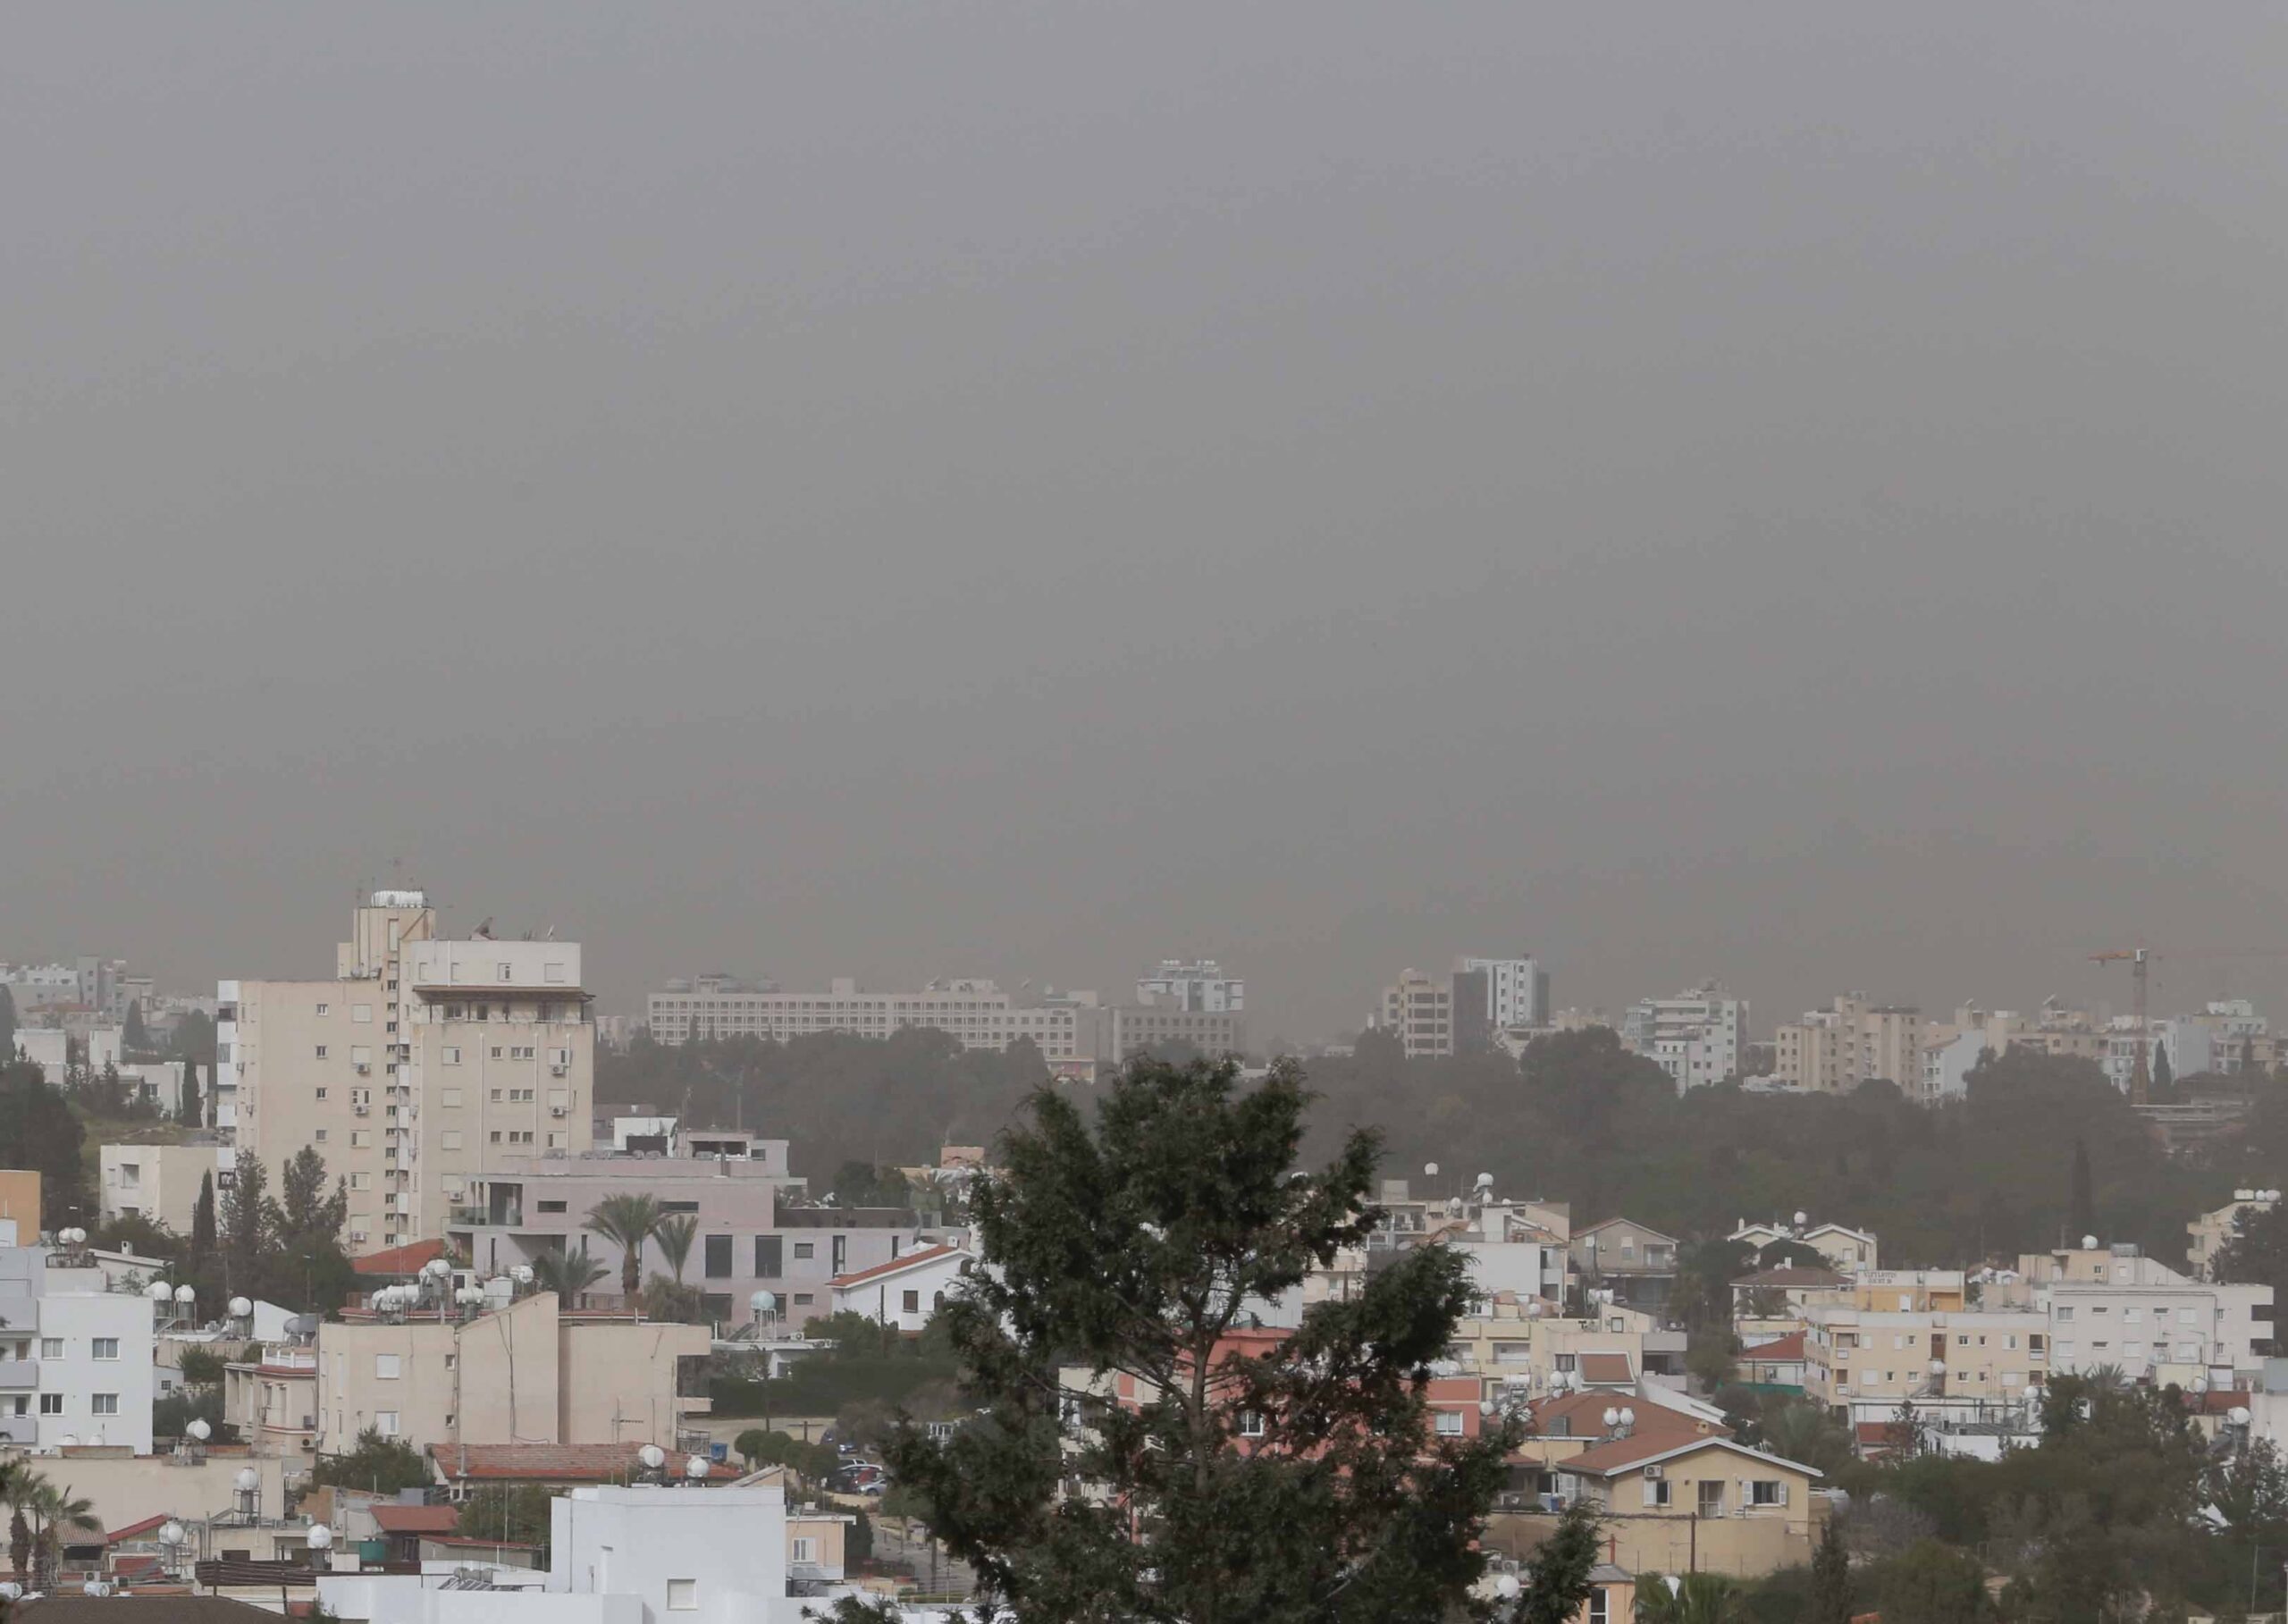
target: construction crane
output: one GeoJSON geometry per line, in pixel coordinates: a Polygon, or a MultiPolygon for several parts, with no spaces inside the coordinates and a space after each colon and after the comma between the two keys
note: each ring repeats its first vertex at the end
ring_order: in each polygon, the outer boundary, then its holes
{"type": "Polygon", "coordinates": [[[2090,955],[2092,962],[2101,963],[2125,962],[2131,963],[2133,986],[2133,1006],[2137,1039],[2132,1079],[2131,1098],[2133,1106],[2142,1107],[2149,1103],[2150,1060],[2148,1033],[2148,1003],[2150,954],[2143,947],[2132,949],[2106,951],[2090,955]]]}
{"type": "MultiPolygon", "coordinates": [[[[2131,963],[2133,987],[2133,1009],[2138,1041],[2132,1068],[2131,1095],[2132,1104],[2141,1107],[2149,1103],[2150,1068],[2151,1059],[2149,1019],[2149,985],[2151,963],[2165,955],[2143,947],[2108,951],[2090,955],[2091,962],[2101,963],[2125,962],[2131,963]]],[[[2174,961],[2184,961],[2288,955],[2288,949],[2259,948],[2255,949],[2174,952],[2166,955],[2174,961]]]]}

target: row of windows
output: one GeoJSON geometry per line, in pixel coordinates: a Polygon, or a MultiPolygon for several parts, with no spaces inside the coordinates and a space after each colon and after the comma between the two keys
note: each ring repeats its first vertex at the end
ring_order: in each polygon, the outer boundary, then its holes
{"type": "MultiPolygon", "coordinates": [[[[99,1361],[114,1361],[120,1359],[120,1341],[115,1337],[93,1337],[88,1340],[88,1358],[99,1361]]],[[[61,1337],[42,1337],[38,1340],[38,1358],[44,1361],[65,1359],[68,1356],[68,1339],[61,1337]]],[[[0,1353],[18,1359],[30,1358],[31,1341],[28,1340],[13,1344],[13,1351],[0,1347],[0,1353]]]]}
{"type": "MultiPolygon", "coordinates": [[[[97,1393],[90,1395],[89,1413],[97,1417],[120,1415],[120,1395],[115,1393],[97,1393]]],[[[55,1393],[43,1393],[38,1395],[38,1414],[42,1416],[61,1416],[66,1413],[65,1394],[55,1393]]],[[[21,1415],[28,1412],[20,1407],[15,1413],[21,1415]]]]}

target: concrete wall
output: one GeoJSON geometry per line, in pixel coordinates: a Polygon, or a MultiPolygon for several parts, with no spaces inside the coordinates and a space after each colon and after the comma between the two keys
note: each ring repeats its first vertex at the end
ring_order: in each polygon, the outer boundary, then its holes
{"type": "Polygon", "coordinates": [[[413,1315],[400,1322],[327,1322],[319,1332],[319,1450],[333,1453],[353,1448],[358,1433],[392,1415],[397,1434],[417,1449],[432,1444],[555,1442],[559,1401],[557,1304],[553,1294],[543,1292],[462,1324],[413,1315]]]}
{"type": "Polygon", "coordinates": [[[551,1591],[575,1594],[633,1594],[657,1617],[667,1617],[669,1587],[681,1579],[698,1581],[694,1624],[761,1624],[786,1605],[786,1513],[782,1489],[770,1487],[687,1490],[670,1487],[580,1488],[552,1505],[551,1591]]]}
{"type": "Polygon", "coordinates": [[[99,1190],[103,1216],[107,1221],[131,1211],[162,1224],[178,1235],[189,1235],[198,1193],[205,1179],[221,1170],[221,1148],[210,1145],[108,1144],[99,1148],[99,1190]]]}
{"type": "Polygon", "coordinates": [[[283,1516],[283,1460],[234,1454],[212,1454],[195,1465],[171,1456],[93,1455],[78,1452],[63,1460],[43,1460],[39,1469],[53,1480],[70,1484],[75,1493],[92,1501],[95,1515],[108,1527],[122,1527],[156,1515],[173,1516],[187,1524],[236,1509],[234,1481],[238,1471],[250,1467],[259,1474],[258,1510],[265,1519],[283,1516]]]}
{"type": "MultiPolygon", "coordinates": [[[[557,1441],[567,1444],[622,1442],[673,1443],[684,1402],[676,1393],[678,1359],[706,1357],[711,1345],[709,1327],[660,1323],[600,1323],[565,1319],[559,1321],[559,1365],[557,1441]]],[[[705,1409],[706,1399],[687,1401],[691,1407],[705,1409]]]]}

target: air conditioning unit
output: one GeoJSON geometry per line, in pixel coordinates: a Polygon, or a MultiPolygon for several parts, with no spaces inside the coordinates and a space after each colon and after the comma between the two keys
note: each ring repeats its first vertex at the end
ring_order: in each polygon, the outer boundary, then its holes
{"type": "Polygon", "coordinates": [[[353,1107],[353,1112],[355,1115],[362,1117],[370,1115],[371,1107],[361,1104],[353,1107]]]}
{"type": "Polygon", "coordinates": [[[361,1075],[370,1074],[372,1068],[370,1062],[356,1062],[355,1066],[355,1071],[361,1075]]]}
{"type": "Polygon", "coordinates": [[[569,1067],[568,1064],[552,1064],[551,1067],[551,1074],[561,1077],[568,1074],[569,1067]]]}
{"type": "Polygon", "coordinates": [[[1661,1481],[1664,1477],[1664,1468],[1657,1465],[1648,1465],[1643,1468],[1644,1478],[1647,1481],[1661,1481]]]}
{"type": "Polygon", "coordinates": [[[568,1108],[561,1106],[551,1107],[551,1113],[553,1117],[561,1118],[568,1116],[568,1108]]]}

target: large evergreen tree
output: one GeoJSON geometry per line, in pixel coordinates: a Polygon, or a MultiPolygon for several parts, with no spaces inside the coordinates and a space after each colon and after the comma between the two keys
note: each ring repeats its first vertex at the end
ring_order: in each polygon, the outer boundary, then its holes
{"type": "Polygon", "coordinates": [[[2150,1073],[2150,1085],[2157,1093],[2166,1092],[2174,1087],[2174,1075],[2168,1048],[2165,1043],[2156,1043],[2153,1048],[2150,1073]]]}
{"type": "Polygon", "coordinates": [[[1137,1061],[1104,1090],[1094,1131],[1069,1096],[1040,1090],[1000,1157],[1006,1174],[973,1191],[972,1216],[984,1258],[941,1314],[984,1409],[943,1442],[902,1426],[887,1452],[932,1530],[978,1569],[990,1600],[1017,1624],[1072,1620],[1207,1624],[1436,1620],[1450,1618],[1485,1569],[1475,1538],[1501,1481],[1511,1428],[1495,1420],[1471,1439],[1436,1436],[1424,1393],[1430,1369],[1475,1294],[1458,1248],[1401,1252],[1350,1300],[1314,1304],[1293,1334],[1253,1331],[1255,1312],[1297,1289],[1309,1267],[1363,1241],[1377,1220],[1368,1203],[1378,1142],[1356,1132],[1321,1173],[1295,1171],[1307,1101],[1299,1068],[1282,1063],[1258,1089],[1241,1090],[1233,1064],[1137,1061]],[[1060,1383],[1060,1370],[1078,1365],[1089,1376],[1085,1392],[1060,1383]]]}
{"type": "Polygon", "coordinates": [[[1812,1563],[1812,1592],[1804,1624],[1849,1624],[1854,1615],[1852,1582],[1848,1555],[1837,1520],[1830,1517],[1812,1563]]]}

